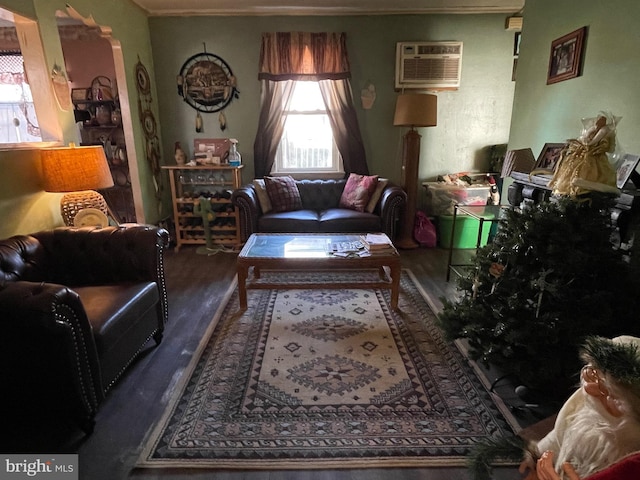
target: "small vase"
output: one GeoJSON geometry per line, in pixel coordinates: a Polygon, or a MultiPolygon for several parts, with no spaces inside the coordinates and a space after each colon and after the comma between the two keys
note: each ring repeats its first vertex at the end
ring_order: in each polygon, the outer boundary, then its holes
{"type": "Polygon", "coordinates": [[[111,121],[114,125],[119,126],[121,123],[122,117],[121,112],[120,110],[116,108],[111,114],[111,121]]]}
{"type": "Polygon", "coordinates": [[[97,123],[102,126],[107,125],[111,123],[111,112],[110,108],[106,105],[99,105],[96,107],[95,118],[97,123]]]}

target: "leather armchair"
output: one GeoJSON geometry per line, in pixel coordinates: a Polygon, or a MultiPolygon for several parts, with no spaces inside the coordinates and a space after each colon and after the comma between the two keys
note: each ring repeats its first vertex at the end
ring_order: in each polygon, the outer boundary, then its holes
{"type": "Polygon", "coordinates": [[[0,241],[0,363],[0,381],[4,388],[1,403],[4,412],[28,411],[32,408],[73,418],[87,434],[93,430],[95,413],[106,394],[151,338],[160,344],[168,314],[163,258],[170,238],[166,230],[151,226],[127,224],[116,227],[63,227],[30,235],[16,236],[0,241]]]}

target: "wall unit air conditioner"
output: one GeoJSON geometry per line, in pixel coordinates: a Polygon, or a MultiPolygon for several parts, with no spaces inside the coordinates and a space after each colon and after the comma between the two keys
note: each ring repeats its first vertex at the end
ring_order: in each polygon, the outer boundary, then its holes
{"type": "Polygon", "coordinates": [[[395,89],[421,89],[458,88],[460,84],[463,46],[462,42],[398,42],[396,49],[396,66],[395,89]]]}

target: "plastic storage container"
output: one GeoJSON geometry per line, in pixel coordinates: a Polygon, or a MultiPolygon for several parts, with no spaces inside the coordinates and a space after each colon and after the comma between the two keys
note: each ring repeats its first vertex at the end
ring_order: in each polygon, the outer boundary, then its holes
{"type": "Polygon", "coordinates": [[[485,220],[483,223],[483,228],[480,245],[477,244],[478,240],[478,233],[480,224],[480,220],[464,214],[458,214],[456,218],[455,232],[453,234],[453,243],[451,245],[453,221],[453,215],[442,215],[438,217],[438,245],[443,248],[448,248],[450,247],[458,249],[473,249],[477,246],[485,246],[488,242],[492,222],[485,220]]]}
{"type": "Polygon", "coordinates": [[[453,215],[454,205],[486,205],[489,198],[490,190],[490,184],[480,184],[467,187],[447,184],[438,182],[425,182],[427,201],[426,205],[427,215],[431,216],[448,215],[453,215]]]}

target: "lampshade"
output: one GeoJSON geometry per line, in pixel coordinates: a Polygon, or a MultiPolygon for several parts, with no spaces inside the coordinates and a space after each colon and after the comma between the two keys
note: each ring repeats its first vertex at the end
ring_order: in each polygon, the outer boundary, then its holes
{"type": "Polygon", "coordinates": [[[424,127],[437,126],[437,96],[429,94],[403,94],[398,95],[396,105],[394,120],[394,126],[424,127]]]}
{"type": "Polygon", "coordinates": [[[44,190],[48,192],[70,192],[108,188],[114,185],[113,180],[103,148],[99,146],[85,146],[77,147],[72,145],[68,147],[45,149],[41,151],[41,158],[44,181],[44,190]]]}
{"type": "Polygon", "coordinates": [[[91,146],[77,147],[72,145],[68,147],[45,149],[41,150],[41,160],[44,184],[44,190],[48,192],[66,192],[61,201],[61,214],[66,225],[74,225],[74,220],[77,214],[83,209],[92,208],[98,209],[107,216],[111,213],[104,197],[93,190],[112,187],[114,183],[102,146],[91,146]]]}
{"type": "Polygon", "coordinates": [[[501,174],[501,178],[508,177],[513,171],[527,173],[531,172],[536,162],[535,158],[530,148],[524,148],[526,149],[510,150],[506,153],[501,174]]]}

